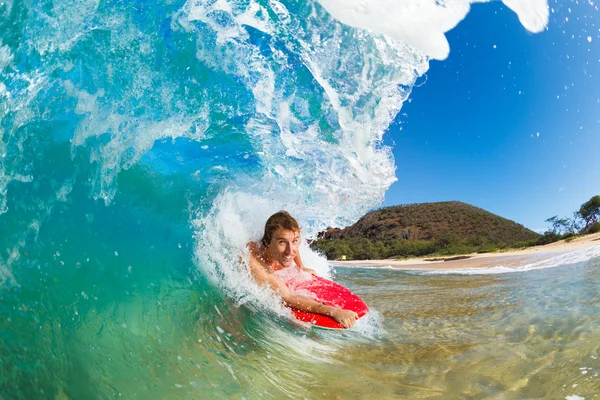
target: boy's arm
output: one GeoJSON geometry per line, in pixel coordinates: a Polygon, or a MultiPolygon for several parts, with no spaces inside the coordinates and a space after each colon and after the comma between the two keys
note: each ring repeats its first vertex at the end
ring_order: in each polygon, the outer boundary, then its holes
{"type": "Polygon", "coordinates": [[[303,311],[306,311],[329,316],[347,328],[352,327],[359,316],[352,311],[326,305],[305,296],[299,295],[291,291],[287,287],[280,279],[273,275],[266,272],[262,265],[256,259],[251,251],[249,263],[251,273],[259,285],[269,287],[278,295],[279,295],[287,306],[303,311]]]}

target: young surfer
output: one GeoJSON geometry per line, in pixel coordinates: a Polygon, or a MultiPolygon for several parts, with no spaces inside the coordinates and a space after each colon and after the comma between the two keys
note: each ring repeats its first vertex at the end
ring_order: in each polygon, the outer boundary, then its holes
{"type": "Polygon", "coordinates": [[[305,296],[296,293],[287,286],[281,278],[277,276],[277,272],[296,267],[301,271],[305,271],[314,275],[315,271],[305,267],[302,263],[298,249],[300,244],[300,229],[297,221],[287,211],[279,211],[271,216],[266,222],[263,237],[260,243],[249,242],[248,246],[250,253],[249,267],[252,274],[259,285],[270,287],[276,294],[280,296],[286,305],[295,309],[330,316],[346,328],[352,327],[358,317],[357,313],[337,307],[329,306],[305,296]]]}

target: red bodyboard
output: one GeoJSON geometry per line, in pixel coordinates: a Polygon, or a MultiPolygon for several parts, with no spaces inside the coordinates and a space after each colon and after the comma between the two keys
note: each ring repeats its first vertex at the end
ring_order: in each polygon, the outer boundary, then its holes
{"type": "MultiPolygon", "coordinates": [[[[306,290],[314,294],[318,300],[330,306],[335,306],[356,312],[359,318],[366,314],[369,310],[367,306],[362,299],[343,286],[332,281],[316,276],[304,282],[299,282],[294,285],[295,290],[301,289],[306,290]]],[[[329,329],[344,329],[344,327],[332,318],[328,316],[292,309],[292,313],[295,318],[301,321],[310,323],[317,327],[329,329]]]]}

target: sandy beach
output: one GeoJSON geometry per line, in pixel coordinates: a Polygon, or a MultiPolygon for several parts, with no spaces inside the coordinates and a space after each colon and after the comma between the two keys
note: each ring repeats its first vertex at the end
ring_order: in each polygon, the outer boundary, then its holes
{"type": "Polygon", "coordinates": [[[374,260],[332,261],[332,266],[355,267],[373,266],[390,267],[401,269],[443,270],[473,268],[491,268],[499,266],[506,266],[521,265],[531,260],[540,261],[564,253],[591,247],[600,246],[600,232],[571,240],[563,240],[546,245],[532,247],[520,250],[512,250],[501,252],[479,254],[478,253],[440,257],[431,257],[413,258],[400,260],[396,259],[374,260]]]}

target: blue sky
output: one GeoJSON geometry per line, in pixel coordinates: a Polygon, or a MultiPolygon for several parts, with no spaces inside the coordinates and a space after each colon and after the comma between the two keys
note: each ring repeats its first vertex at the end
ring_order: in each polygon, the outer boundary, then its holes
{"type": "Polygon", "coordinates": [[[600,191],[600,11],[587,1],[550,1],[550,20],[547,31],[533,35],[524,29],[513,12],[499,2],[475,4],[466,19],[446,35],[451,48],[449,57],[443,61],[432,61],[428,72],[418,83],[384,140],[394,148],[398,181],[387,191],[384,206],[400,204],[454,200],[463,201],[516,221],[532,229],[547,228],[546,219],[555,215],[570,216],[581,204],[600,191]]]}

